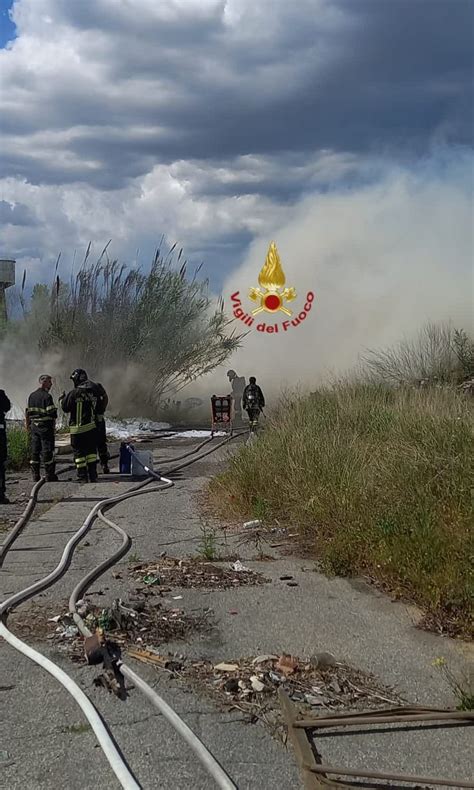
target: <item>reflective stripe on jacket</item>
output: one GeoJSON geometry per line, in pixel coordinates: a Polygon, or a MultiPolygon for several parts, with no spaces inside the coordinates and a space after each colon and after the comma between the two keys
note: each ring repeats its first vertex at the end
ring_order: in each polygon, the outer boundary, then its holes
{"type": "Polygon", "coordinates": [[[57,409],[49,392],[40,387],[30,394],[26,411],[29,419],[34,425],[47,424],[53,425],[57,417],[57,409]]]}

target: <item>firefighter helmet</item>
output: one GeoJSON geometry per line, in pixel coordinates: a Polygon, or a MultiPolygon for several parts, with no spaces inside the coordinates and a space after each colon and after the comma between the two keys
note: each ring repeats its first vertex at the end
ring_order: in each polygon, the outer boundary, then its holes
{"type": "Polygon", "coordinates": [[[74,384],[76,386],[86,381],[88,377],[85,370],[80,368],[76,368],[73,372],[70,377],[74,384]]]}

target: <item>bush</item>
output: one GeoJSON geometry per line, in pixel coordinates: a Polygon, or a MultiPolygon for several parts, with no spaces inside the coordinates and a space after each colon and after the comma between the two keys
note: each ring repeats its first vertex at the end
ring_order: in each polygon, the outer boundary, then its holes
{"type": "Polygon", "coordinates": [[[156,414],[159,404],[194,380],[221,365],[239,347],[242,335],[237,335],[225,313],[222,299],[215,304],[208,292],[208,283],[187,275],[187,263],[181,261],[182,249],[173,261],[173,250],[164,258],[158,250],[148,271],[129,269],[107,258],[107,247],[95,264],[88,264],[89,249],[82,267],[68,285],[56,275],[52,288],[37,283],[29,300],[24,296],[25,278],[20,293],[21,317],[7,324],[3,340],[30,354],[36,350],[37,357],[45,360],[48,368],[55,366],[54,376],[61,388],[70,386],[69,372],[76,367],[84,367],[92,377],[103,380],[115,393],[115,407],[121,408],[123,399],[129,414],[156,414]]]}
{"type": "Polygon", "coordinates": [[[21,426],[12,426],[7,429],[8,452],[7,463],[7,468],[14,470],[21,470],[28,466],[30,457],[29,448],[29,439],[28,434],[25,428],[21,426]]]}
{"type": "Polygon", "coordinates": [[[427,324],[414,339],[401,341],[398,345],[385,349],[368,350],[364,358],[365,366],[374,379],[392,384],[447,383],[460,383],[464,380],[474,376],[474,342],[463,329],[455,329],[447,325],[439,324],[427,324]]]}
{"type": "Polygon", "coordinates": [[[296,524],[305,540],[309,539],[329,570],[339,574],[362,573],[384,582],[403,594],[408,594],[434,614],[449,619],[451,631],[465,632],[472,602],[472,556],[470,459],[474,448],[470,421],[471,401],[450,389],[392,389],[370,384],[341,383],[333,389],[321,389],[308,398],[288,399],[279,405],[265,433],[251,446],[242,448],[231,460],[229,470],[211,484],[211,492],[227,511],[230,504],[244,515],[255,516],[255,505],[264,502],[267,516],[296,524]]]}

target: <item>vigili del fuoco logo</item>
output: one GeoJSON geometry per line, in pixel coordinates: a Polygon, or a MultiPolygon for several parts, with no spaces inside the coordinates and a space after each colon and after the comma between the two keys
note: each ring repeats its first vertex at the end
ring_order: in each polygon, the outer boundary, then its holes
{"type": "Polygon", "coordinates": [[[254,326],[258,332],[273,333],[285,332],[294,327],[299,326],[306,318],[311,309],[315,293],[308,291],[303,309],[294,315],[294,311],[286,305],[294,302],[297,298],[295,287],[285,287],[286,281],[279,255],[275,242],[271,242],[265,262],[258,276],[259,287],[251,287],[247,297],[258,306],[248,312],[243,309],[239,290],[231,295],[233,315],[247,326],[252,328],[257,320],[256,316],[263,313],[272,314],[275,318],[280,312],[287,316],[286,320],[271,322],[261,321],[254,326]]]}

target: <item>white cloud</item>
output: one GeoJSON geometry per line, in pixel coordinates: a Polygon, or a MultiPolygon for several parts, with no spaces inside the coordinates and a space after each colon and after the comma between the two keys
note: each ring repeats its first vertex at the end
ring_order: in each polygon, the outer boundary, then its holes
{"type": "Polygon", "coordinates": [[[58,253],[84,249],[91,239],[98,250],[112,237],[115,255],[132,261],[138,246],[146,257],[163,234],[210,262],[210,273],[219,284],[225,272],[239,263],[249,241],[283,225],[303,197],[382,178],[388,162],[407,157],[411,163],[437,139],[463,141],[470,132],[470,106],[465,93],[470,80],[469,39],[465,23],[470,5],[458,0],[458,14],[448,18],[434,4],[428,25],[417,12],[414,0],[373,3],[349,0],[303,0],[292,4],[282,0],[129,0],[16,0],[13,11],[19,37],[0,53],[4,177],[0,182],[0,200],[23,205],[32,225],[5,223],[0,239],[4,252],[33,267],[32,277],[46,272],[58,253]]]}

